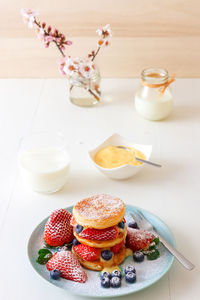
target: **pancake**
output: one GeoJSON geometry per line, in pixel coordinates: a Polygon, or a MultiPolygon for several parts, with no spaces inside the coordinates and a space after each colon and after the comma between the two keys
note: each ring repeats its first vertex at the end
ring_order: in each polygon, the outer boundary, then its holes
{"type": "Polygon", "coordinates": [[[83,238],[80,237],[74,230],[73,233],[76,239],[82,244],[84,244],[92,247],[99,248],[107,248],[112,247],[118,244],[124,240],[125,240],[127,233],[127,226],[125,223],[125,229],[121,232],[119,232],[119,234],[117,238],[112,240],[102,241],[98,241],[90,240],[83,238]]]}
{"type": "Polygon", "coordinates": [[[108,261],[103,260],[89,261],[83,260],[83,258],[78,255],[75,251],[74,252],[72,247],[72,252],[75,254],[82,266],[83,266],[88,269],[96,271],[100,271],[104,269],[106,267],[118,266],[119,265],[123,262],[126,257],[126,248],[124,245],[123,247],[118,253],[114,254],[112,259],[108,261]]]}
{"type": "Polygon", "coordinates": [[[80,201],[74,206],[73,211],[73,215],[77,223],[84,227],[88,227],[98,229],[102,229],[106,228],[111,227],[119,223],[123,218],[125,214],[125,205],[123,201],[119,198],[115,197],[105,194],[101,194],[99,195],[95,195],[84,199],[80,201]]]}

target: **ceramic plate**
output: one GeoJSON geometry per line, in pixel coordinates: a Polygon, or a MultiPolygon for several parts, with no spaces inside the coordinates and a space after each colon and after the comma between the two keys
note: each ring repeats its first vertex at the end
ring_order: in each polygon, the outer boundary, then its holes
{"type": "MultiPolygon", "coordinates": [[[[33,232],[29,240],[28,247],[28,255],[33,268],[45,279],[51,283],[72,293],[83,296],[90,297],[112,297],[130,294],[141,290],[150,286],[161,278],[170,268],[173,262],[173,256],[161,245],[159,245],[160,256],[157,260],[149,261],[145,258],[145,261],[141,263],[134,262],[132,256],[127,258],[121,266],[123,269],[129,264],[134,264],[137,275],[137,281],[133,284],[126,283],[124,277],[122,280],[122,286],[119,288],[113,288],[105,289],[100,286],[99,272],[86,270],[88,277],[88,281],[84,284],[78,283],[64,279],[54,280],[50,279],[49,272],[45,266],[36,263],[37,253],[40,248],[42,248],[43,242],[43,231],[48,218],[47,218],[38,225],[33,232]]],[[[160,234],[171,244],[175,247],[175,242],[172,234],[168,227],[156,216],[147,211],[140,209],[146,217],[153,225],[159,234],[160,234]]],[[[126,219],[128,223],[131,218],[130,213],[135,211],[134,210],[138,208],[127,204],[126,209],[126,219]]],[[[72,213],[72,206],[65,208],[72,213]]]]}

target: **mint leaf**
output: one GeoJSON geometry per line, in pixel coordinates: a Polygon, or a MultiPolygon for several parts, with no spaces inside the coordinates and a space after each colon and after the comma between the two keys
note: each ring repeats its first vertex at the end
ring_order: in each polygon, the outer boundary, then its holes
{"type": "Polygon", "coordinates": [[[153,241],[149,246],[149,250],[151,250],[155,249],[156,245],[157,244],[153,241]]]}
{"type": "Polygon", "coordinates": [[[40,249],[38,252],[39,255],[45,255],[49,253],[51,254],[51,251],[47,249],[43,248],[45,249],[40,249]]]}
{"type": "Polygon", "coordinates": [[[36,262],[42,265],[46,264],[48,261],[53,255],[48,249],[40,249],[38,252],[39,255],[37,259],[36,258],[36,262]]]}
{"type": "Polygon", "coordinates": [[[158,249],[154,249],[150,251],[149,252],[147,255],[147,259],[150,260],[156,260],[160,255],[160,251],[159,253],[158,249]]]}
{"type": "Polygon", "coordinates": [[[159,237],[157,237],[152,241],[157,245],[159,244],[159,237]]]}

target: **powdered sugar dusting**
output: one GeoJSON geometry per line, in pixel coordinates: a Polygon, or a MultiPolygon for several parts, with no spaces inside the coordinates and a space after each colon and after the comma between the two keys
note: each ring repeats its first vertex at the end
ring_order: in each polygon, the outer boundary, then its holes
{"type": "Polygon", "coordinates": [[[87,278],[87,274],[86,273],[81,266],[78,260],[72,252],[68,251],[59,251],[61,252],[56,252],[53,256],[48,262],[46,266],[49,271],[56,269],[57,269],[61,272],[61,276],[66,279],[67,279],[82,283],[86,282],[87,278]]]}
{"type": "Polygon", "coordinates": [[[115,197],[105,194],[101,194],[99,195],[95,195],[88,198],[86,198],[78,202],[75,206],[75,208],[81,215],[89,220],[96,220],[110,218],[110,216],[116,217],[115,216],[117,215],[123,210],[124,206],[124,202],[119,198],[115,197]]]}
{"type": "MultiPolygon", "coordinates": [[[[136,269],[137,279],[136,283],[132,284],[127,284],[124,278],[122,280],[122,286],[117,289],[111,288],[105,289],[100,286],[99,272],[85,270],[88,278],[84,284],[82,283],[72,281],[62,278],[58,280],[52,280],[49,275],[49,272],[45,266],[40,265],[35,262],[38,250],[42,247],[43,241],[43,233],[45,224],[47,220],[44,220],[35,230],[32,235],[29,242],[29,257],[33,266],[40,275],[51,283],[66,290],[67,294],[69,292],[88,297],[113,297],[133,293],[149,286],[162,277],[170,267],[173,261],[173,258],[167,250],[161,245],[159,245],[160,256],[157,260],[149,261],[146,259],[141,263],[134,262],[132,256],[127,258],[120,267],[123,269],[129,264],[134,265],[136,269]]],[[[158,218],[144,211],[143,212],[162,236],[171,243],[173,244],[173,237],[167,226],[158,218]]],[[[132,220],[130,213],[134,212],[135,208],[132,206],[127,206],[125,216],[127,223],[132,220]]],[[[72,207],[66,209],[72,212],[72,207]]]]}
{"type": "Polygon", "coordinates": [[[45,241],[50,245],[53,246],[61,246],[65,243],[71,242],[73,238],[73,227],[70,225],[70,221],[72,217],[71,213],[64,209],[61,209],[54,211],[49,218],[46,224],[44,234],[45,241]]]}

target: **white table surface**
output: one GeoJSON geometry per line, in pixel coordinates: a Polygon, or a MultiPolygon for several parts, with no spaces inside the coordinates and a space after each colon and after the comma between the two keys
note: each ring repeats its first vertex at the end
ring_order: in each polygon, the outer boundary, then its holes
{"type": "Polygon", "coordinates": [[[109,193],[119,196],[127,203],[137,205],[154,213],[167,223],[173,232],[176,240],[178,249],[197,266],[191,273],[175,262],[169,273],[153,286],[133,295],[127,296],[122,299],[198,300],[200,296],[200,275],[199,271],[200,259],[200,223],[199,219],[200,205],[200,183],[199,179],[200,165],[200,95],[199,91],[200,79],[178,79],[173,87],[175,106],[173,113],[166,121],[158,122],[150,122],[141,118],[136,114],[133,103],[133,99],[139,80],[133,79],[105,79],[102,83],[104,98],[101,105],[93,108],[82,108],[72,105],[68,100],[66,82],[62,79],[15,79],[11,80],[0,80],[0,134],[1,138],[0,157],[0,261],[0,299],[4,300],[81,299],[51,285],[40,277],[32,268],[27,258],[27,244],[30,234],[38,223],[55,209],[71,205],[82,198],[95,193],[109,193]],[[70,177],[68,183],[60,192],[50,195],[37,194],[25,186],[20,177],[17,165],[17,158],[20,142],[20,138],[29,132],[40,130],[60,130],[66,135],[72,160],[70,177]],[[136,143],[149,143],[153,145],[153,154],[152,159],[163,164],[161,169],[147,167],[134,178],[124,181],[114,181],[105,177],[96,170],[89,162],[86,149],[92,147],[116,131],[136,143]]]}

